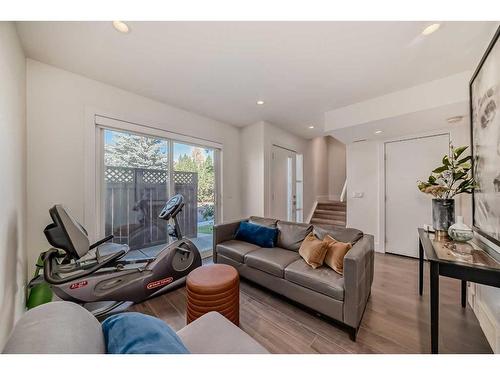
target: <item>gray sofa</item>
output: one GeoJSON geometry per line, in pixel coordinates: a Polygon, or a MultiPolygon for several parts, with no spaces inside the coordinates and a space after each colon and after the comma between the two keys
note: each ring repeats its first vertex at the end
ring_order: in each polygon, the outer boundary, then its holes
{"type": "Polygon", "coordinates": [[[347,329],[352,340],[355,340],[362,316],[371,291],[374,272],[374,237],[352,228],[339,229],[329,226],[317,226],[310,224],[295,223],[259,217],[250,217],[247,221],[260,225],[278,228],[277,248],[262,248],[253,244],[234,239],[241,221],[216,225],[214,229],[213,258],[214,263],[222,263],[234,266],[242,277],[250,280],[339,322],[347,329]],[[339,241],[353,243],[352,249],[348,251],[344,259],[344,274],[340,275],[327,266],[314,269],[305,263],[298,253],[302,240],[312,231],[321,239],[328,233],[339,241]]]}
{"type": "MultiPolygon", "coordinates": [[[[3,350],[3,354],[105,354],[106,350],[101,325],[93,315],[78,304],[62,301],[42,305],[26,312],[16,325],[3,350]]],[[[177,332],[184,344],[192,354],[267,354],[267,350],[248,335],[220,314],[216,312],[209,312],[188,325],[177,332]]]]}

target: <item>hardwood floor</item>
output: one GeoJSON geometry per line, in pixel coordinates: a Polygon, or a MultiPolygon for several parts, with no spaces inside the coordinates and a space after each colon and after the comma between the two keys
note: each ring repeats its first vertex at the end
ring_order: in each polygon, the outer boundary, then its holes
{"type": "MultiPolygon", "coordinates": [[[[420,298],[417,285],[418,265],[417,260],[388,254],[376,254],[375,263],[375,276],[370,299],[366,308],[356,342],[351,341],[347,333],[339,326],[308,311],[275,294],[246,281],[241,281],[240,312],[240,327],[265,347],[272,353],[430,353],[430,334],[428,268],[426,264],[424,294],[420,298]]],[[[462,309],[460,302],[460,281],[441,277],[440,282],[440,353],[491,353],[491,350],[471,308],[462,309]]],[[[185,326],[186,297],[184,287],[134,306],[130,309],[159,317],[176,330],[185,326]]]]}

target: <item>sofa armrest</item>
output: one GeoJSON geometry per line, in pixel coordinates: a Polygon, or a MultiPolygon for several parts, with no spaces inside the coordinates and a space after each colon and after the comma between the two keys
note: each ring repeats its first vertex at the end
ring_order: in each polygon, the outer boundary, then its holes
{"type": "Polygon", "coordinates": [[[234,239],[236,233],[239,227],[239,225],[242,220],[237,220],[239,221],[234,221],[215,225],[213,233],[213,262],[216,263],[217,259],[216,247],[220,243],[234,239]]]}
{"type": "Polygon", "coordinates": [[[357,329],[363,314],[371,289],[374,273],[374,236],[365,234],[348,252],[344,259],[344,286],[345,290],[344,301],[344,323],[357,329]]]}
{"type": "Polygon", "coordinates": [[[3,350],[3,354],[106,354],[106,347],[101,325],[97,319],[88,311],[76,303],[64,301],[56,301],[41,305],[26,312],[16,324],[3,350]]]}

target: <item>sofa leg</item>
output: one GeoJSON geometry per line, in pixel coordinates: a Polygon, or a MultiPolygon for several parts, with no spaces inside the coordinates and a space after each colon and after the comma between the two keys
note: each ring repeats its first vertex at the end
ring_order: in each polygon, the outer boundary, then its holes
{"type": "Polygon", "coordinates": [[[357,333],[357,329],[353,327],[348,327],[349,336],[351,340],[355,342],[356,340],[357,333]]]}

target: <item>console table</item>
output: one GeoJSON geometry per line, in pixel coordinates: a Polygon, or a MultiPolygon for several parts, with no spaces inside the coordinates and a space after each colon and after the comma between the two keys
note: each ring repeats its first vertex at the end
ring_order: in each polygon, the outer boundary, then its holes
{"type": "Polygon", "coordinates": [[[422,295],[423,289],[424,253],[430,264],[430,299],[431,321],[431,351],[433,354],[438,353],[439,313],[439,275],[461,280],[462,293],[461,298],[462,307],[466,307],[466,281],[497,287],[500,287],[500,263],[475,243],[469,242],[464,244],[453,241],[448,238],[439,239],[432,233],[426,232],[423,228],[418,228],[419,240],[419,294],[422,295]]]}

